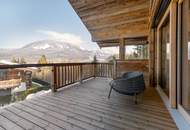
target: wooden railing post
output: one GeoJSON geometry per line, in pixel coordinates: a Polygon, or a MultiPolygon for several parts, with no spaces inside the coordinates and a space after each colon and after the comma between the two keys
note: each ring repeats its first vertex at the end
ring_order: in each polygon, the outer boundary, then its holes
{"type": "Polygon", "coordinates": [[[97,63],[95,62],[93,63],[94,69],[94,78],[98,77],[97,76],[97,63]]]}
{"type": "Polygon", "coordinates": [[[117,77],[117,61],[114,57],[113,62],[113,79],[116,79],[117,77]]]}
{"type": "Polygon", "coordinates": [[[53,76],[53,83],[51,88],[52,90],[52,92],[56,92],[57,90],[56,91],[57,85],[57,71],[56,66],[53,66],[52,70],[53,76]]]}
{"type": "Polygon", "coordinates": [[[80,84],[82,84],[83,80],[83,67],[84,66],[80,65],[80,84]]]}
{"type": "Polygon", "coordinates": [[[93,67],[94,71],[93,69],[94,73],[93,71],[94,75],[94,79],[97,75],[97,61],[96,56],[94,56],[93,63],[93,67]]]}

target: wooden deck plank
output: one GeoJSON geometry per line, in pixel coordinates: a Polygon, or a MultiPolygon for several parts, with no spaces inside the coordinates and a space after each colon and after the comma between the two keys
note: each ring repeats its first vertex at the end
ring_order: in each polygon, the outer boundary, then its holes
{"type": "Polygon", "coordinates": [[[5,117],[0,115],[0,126],[2,129],[9,130],[17,129],[18,130],[25,130],[19,126],[5,117]]]}
{"type": "MultiPolygon", "coordinates": [[[[37,103],[34,101],[30,101],[31,104],[36,104],[40,106],[47,108],[45,109],[57,110],[55,111],[63,110],[58,113],[63,114],[69,116],[70,116],[71,113],[71,118],[73,113],[76,115],[73,117],[79,120],[83,120],[81,121],[87,122],[101,128],[111,130],[109,129],[114,129],[114,130],[118,129],[122,129],[123,128],[123,129],[127,126],[118,125],[119,124],[117,120],[116,119],[113,123],[113,120],[107,119],[106,118],[107,122],[103,121],[105,120],[103,116],[98,116],[92,113],[88,113],[87,111],[81,111],[78,109],[74,108],[74,109],[68,105],[66,103],[66,106],[61,105],[57,104],[52,104],[48,99],[48,102],[45,101],[37,103]],[[113,125],[116,124],[117,124],[117,125],[113,125]]],[[[133,129],[137,129],[135,126],[133,129]]],[[[129,127],[131,128],[134,126],[129,127]]]]}
{"type": "MultiPolygon", "coordinates": [[[[158,126],[163,127],[162,125],[169,125],[171,121],[173,125],[173,121],[171,120],[168,121],[168,118],[163,118],[163,119],[158,117],[161,117],[157,115],[158,116],[151,117],[153,116],[152,114],[146,115],[148,114],[143,111],[140,115],[139,113],[140,109],[137,113],[136,109],[132,110],[127,109],[126,113],[121,113],[124,112],[125,112],[125,110],[121,111],[123,110],[110,109],[108,106],[108,108],[97,106],[86,104],[80,105],[83,103],[81,102],[75,103],[77,101],[70,101],[71,104],[70,106],[69,103],[69,101],[68,101],[63,100],[63,101],[59,99],[56,99],[57,100],[59,101],[61,105],[62,105],[66,104],[67,101],[67,104],[68,102],[67,107],[72,107],[70,108],[75,107],[76,109],[76,107],[80,108],[87,107],[87,109],[85,111],[91,110],[91,112],[93,111],[97,111],[102,113],[103,114],[109,115],[112,117],[110,118],[118,117],[122,117],[123,119],[127,118],[127,121],[129,121],[133,119],[134,119],[133,122],[137,122],[138,120],[138,118],[140,118],[139,120],[142,124],[142,121],[146,119],[146,121],[153,123],[155,120],[156,125],[160,125],[158,126]],[[61,103],[61,102],[65,102],[62,104],[61,103]],[[159,120],[161,119],[161,121],[159,120]],[[157,118],[159,119],[156,119],[157,118]]],[[[49,102],[52,100],[48,99],[49,102]]],[[[83,102],[87,102],[88,101],[83,101],[83,102]]],[[[53,100],[55,103],[55,99],[53,100]]],[[[57,106],[59,105],[57,104],[56,104],[57,106]]]]}
{"type": "Polygon", "coordinates": [[[29,129],[33,130],[37,129],[42,130],[42,129],[53,130],[65,129],[70,130],[129,130],[172,130],[177,129],[176,125],[172,119],[170,115],[159,96],[153,88],[147,88],[144,95],[144,100],[137,105],[134,104],[134,100],[130,97],[119,94],[113,91],[110,100],[107,97],[109,90],[109,86],[108,84],[110,80],[101,78],[95,78],[97,79],[90,80],[80,85],[76,85],[73,87],[53,93],[45,94],[35,98],[16,103],[3,109],[0,113],[0,130],[19,129],[29,129]]]}
{"type": "Polygon", "coordinates": [[[74,126],[74,125],[67,122],[64,122],[64,118],[63,116],[61,120],[57,117],[59,116],[58,114],[56,119],[55,116],[52,116],[50,115],[48,110],[45,110],[45,112],[39,111],[37,111],[28,107],[26,107],[20,104],[16,104],[15,107],[15,108],[23,111],[23,112],[28,114],[32,116],[33,117],[37,118],[39,121],[46,122],[48,125],[51,124],[56,128],[57,126],[57,129],[62,129],[77,130],[81,130],[83,129],[74,126]]]}
{"type": "Polygon", "coordinates": [[[7,130],[1,126],[0,125],[0,130],[7,130]]]}
{"type": "Polygon", "coordinates": [[[42,130],[44,129],[34,124],[33,123],[26,120],[20,117],[13,113],[11,113],[11,112],[4,109],[2,113],[1,111],[1,115],[7,118],[12,121],[16,124],[23,128],[24,129],[29,129],[38,130],[42,130]]]}
{"type": "Polygon", "coordinates": [[[60,126],[66,122],[71,126],[65,129],[72,129],[71,125],[72,126],[78,127],[76,129],[82,130],[83,129],[90,129],[95,130],[95,129],[99,130],[103,130],[100,128],[98,129],[98,126],[96,127],[93,126],[88,123],[81,122],[80,120],[72,119],[74,118],[69,118],[69,116],[65,116],[64,114],[61,114],[57,112],[48,110],[47,108],[41,107],[34,105],[31,107],[27,107],[29,106],[24,105],[24,103],[20,104],[18,104],[17,107],[21,109],[25,110],[32,113],[33,114],[38,117],[41,117],[37,115],[39,114],[37,113],[42,113],[46,116],[42,116],[41,118],[48,119],[48,120],[57,124],[59,122],[61,123],[57,125],[61,125],[60,126]]]}
{"type": "Polygon", "coordinates": [[[146,117],[139,116],[142,118],[136,117],[129,115],[125,117],[119,116],[122,114],[115,115],[117,114],[110,114],[105,110],[106,111],[101,111],[96,108],[92,109],[93,107],[91,108],[92,110],[88,109],[90,108],[85,109],[79,106],[80,107],[76,107],[79,105],[73,104],[68,104],[64,102],[63,104],[54,101],[53,103],[49,98],[48,101],[42,102],[41,103],[50,105],[51,103],[52,107],[60,107],[64,112],[70,110],[74,112],[78,112],[78,114],[82,114],[94,119],[95,118],[97,120],[101,120],[104,124],[108,123],[110,125],[115,125],[119,127],[120,126],[126,127],[127,126],[134,127],[135,130],[135,127],[139,129],[137,123],[141,123],[141,127],[144,127],[152,129],[156,129],[155,127],[157,124],[157,127],[162,125],[157,122],[156,123],[156,125],[151,125],[151,123],[154,123],[154,121],[150,120],[147,121],[143,119],[146,119],[146,117]]]}
{"type": "MultiPolygon", "coordinates": [[[[63,96],[65,97],[59,96],[55,96],[59,99],[63,99],[63,98],[65,99],[66,98],[73,101],[81,101],[82,103],[86,103],[87,105],[87,102],[90,106],[91,104],[93,105],[97,105],[108,108],[115,108],[121,110],[119,109],[124,109],[124,111],[129,108],[132,109],[130,108],[135,109],[137,109],[142,108],[140,109],[144,112],[146,111],[147,113],[147,111],[152,112],[158,112],[159,117],[161,113],[164,116],[169,116],[168,112],[166,111],[164,110],[166,109],[160,110],[159,110],[160,108],[158,107],[153,109],[153,108],[144,107],[143,105],[139,104],[138,106],[134,104],[134,102],[131,104],[127,104],[127,103],[123,106],[122,106],[117,103],[118,104],[114,104],[114,102],[108,104],[107,102],[102,102],[99,100],[95,100],[96,96],[95,97],[94,95],[92,100],[88,100],[92,97],[88,97],[82,98],[80,96],[76,97],[78,95],[76,94],[75,93],[75,97],[69,96],[63,96]],[[84,101],[85,100],[87,101],[84,101]]],[[[82,97],[84,97],[83,94],[82,97]]],[[[52,98],[51,96],[50,98],[52,98]]],[[[153,113],[155,114],[157,113],[153,113]]]]}
{"type": "MultiPolygon", "coordinates": [[[[147,113],[143,112],[140,113],[139,111],[135,112],[134,110],[136,109],[131,109],[131,110],[129,109],[121,111],[115,110],[112,109],[99,106],[95,106],[94,104],[90,106],[87,104],[80,105],[77,105],[77,103],[75,103],[76,102],[71,100],[70,104],[71,103],[70,105],[68,101],[65,105],[66,106],[72,106],[76,108],[78,107],[80,110],[80,108],[82,109],[83,107],[85,111],[91,110],[91,112],[97,111],[102,113],[105,114],[105,113],[110,115],[111,113],[111,117],[115,115],[115,117],[121,117],[123,116],[122,112],[126,112],[123,114],[127,116],[126,117],[124,116],[123,118],[129,117],[129,118],[133,119],[133,116],[136,120],[136,118],[140,118],[140,120],[143,116],[144,119],[148,118],[146,119],[150,121],[154,121],[154,119],[158,117],[158,119],[160,119],[159,117],[161,116],[152,116],[152,114],[150,114],[148,115],[147,113]],[[87,106],[87,109],[84,108],[86,108],[87,106]],[[130,114],[133,113],[135,114],[130,114]]],[[[173,122],[173,121],[167,118],[161,117],[161,119],[167,122],[171,122],[169,121],[173,122]]],[[[67,102],[63,100],[63,101],[59,104],[63,106],[65,104],[62,102],[67,102]]],[[[78,104],[80,103],[78,101],[78,103],[78,104]]],[[[49,101],[51,102],[50,99],[49,101]]],[[[54,102],[56,102],[55,100],[54,102]]],[[[58,105],[57,103],[56,105],[58,105]]]]}
{"type": "Polygon", "coordinates": [[[55,128],[59,130],[60,130],[64,128],[59,129],[61,128],[58,126],[56,126],[50,123],[45,121],[40,118],[36,117],[29,113],[22,111],[22,108],[21,110],[17,108],[16,108],[12,105],[12,106],[5,109],[13,113],[27,121],[28,121],[34,124],[35,125],[36,125],[42,128],[43,129],[55,129],[55,128]]]}

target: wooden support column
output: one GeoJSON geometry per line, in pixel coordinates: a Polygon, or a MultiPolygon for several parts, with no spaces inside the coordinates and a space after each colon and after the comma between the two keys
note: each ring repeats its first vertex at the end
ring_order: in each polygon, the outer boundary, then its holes
{"type": "Polygon", "coordinates": [[[155,68],[156,72],[156,84],[159,85],[160,85],[161,81],[161,43],[160,45],[161,41],[161,33],[160,35],[161,31],[160,33],[160,28],[157,29],[157,33],[156,36],[157,34],[156,39],[157,37],[156,44],[156,70],[155,68]]]}
{"type": "Polygon", "coordinates": [[[116,79],[117,77],[117,61],[114,57],[113,62],[113,79],[116,79]]]}
{"type": "Polygon", "coordinates": [[[93,63],[93,69],[94,79],[97,75],[97,61],[96,56],[94,56],[93,63]]]}
{"type": "Polygon", "coordinates": [[[124,38],[122,38],[118,41],[120,42],[119,51],[119,59],[121,60],[125,60],[125,42],[124,38]]]}
{"type": "Polygon", "coordinates": [[[149,42],[149,70],[150,84],[152,86],[154,86],[154,75],[155,61],[155,29],[151,29],[150,33],[149,42]]]}
{"type": "Polygon", "coordinates": [[[170,9],[170,54],[171,52],[170,56],[169,65],[170,66],[169,73],[169,86],[170,90],[169,95],[170,103],[172,108],[176,108],[177,102],[176,104],[177,99],[176,92],[177,88],[175,87],[177,86],[176,81],[177,78],[176,74],[177,64],[176,60],[177,54],[176,56],[177,44],[177,34],[176,36],[177,28],[177,2],[174,0],[171,2],[170,9]]]}

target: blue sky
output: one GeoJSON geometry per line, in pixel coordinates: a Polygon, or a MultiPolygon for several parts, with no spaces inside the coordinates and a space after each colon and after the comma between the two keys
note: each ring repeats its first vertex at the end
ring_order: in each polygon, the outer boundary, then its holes
{"type": "Polygon", "coordinates": [[[1,3],[0,6],[0,48],[18,48],[23,46],[29,43],[34,41],[48,39],[57,38],[64,38],[68,40],[69,38],[78,44],[89,49],[94,49],[98,48],[96,44],[91,42],[91,37],[89,33],[83,24],[80,19],[74,11],[67,0],[0,0],[1,3]]]}

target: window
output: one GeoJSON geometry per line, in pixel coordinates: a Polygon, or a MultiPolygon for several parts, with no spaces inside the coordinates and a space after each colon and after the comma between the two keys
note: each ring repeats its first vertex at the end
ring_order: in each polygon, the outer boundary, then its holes
{"type": "Polygon", "coordinates": [[[119,59],[119,47],[117,46],[113,46],[115,47],[105,47],[101,48],[101,51],[106,54],[106,60],[112,60],[114,56],[116,59],[119,59]]]}
{"type": "Polygon", "coordinates": [[[135,59],[133,60],[140,59],[148,59],[148,44],[144,44],[146,45],[126,45],[125,48],[125,59],[128,60],[135,59]]]}

